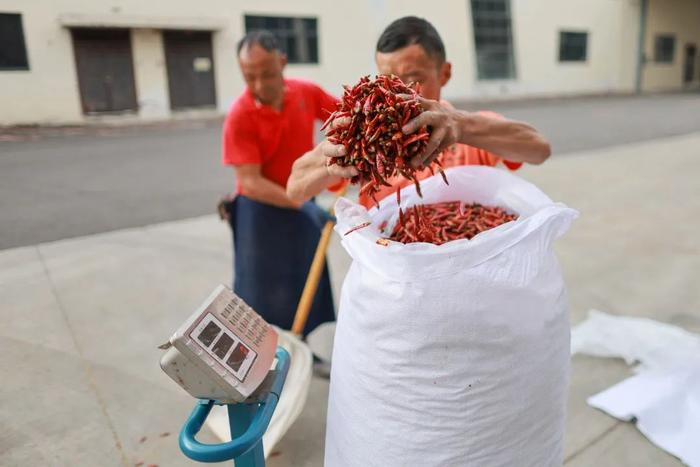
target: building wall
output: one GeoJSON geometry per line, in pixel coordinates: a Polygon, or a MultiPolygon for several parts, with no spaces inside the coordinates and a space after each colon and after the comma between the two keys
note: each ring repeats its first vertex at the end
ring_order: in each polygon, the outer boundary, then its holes
{"type": "Polygon", "coordinates": [[[639,8],[638,0],[511,0],[516,73],[516,80],[478,81],[475,78],[472,95],[482,97],[499,97],[588,93],[627,92],[633,91],[637,56],[637,43],[639,8]],[[587,60],[583,62],[559,62],[559,31],[588,32],[587,60]]]}
{"type": "Polygon", "coordinates": [[[149,29],[133,29],[131,33],[131,38],[137,99],[139,107],[139,116],[144,119],[160,119],[167,118],[170,114],[169,110],[170,106],[168,90],[168,83],[164,52],[162,35],[159,30],[149,29]]]}
{"type": "MultiPolygon", "coordinates": [[[[478,81],[477,75],[471,13],[469,0],[441,0],[434,2],[411,0],[360,0],[351,3],[322,0],[203,0],[196,2],[169,0],[115,0],[109,1],[55,0],[51,2],[31,2],[20,0],[0,0],[0,12],[18,12],[22,15],[30,71],[0,71],[0,125],[32,123],[78,123],[93,119],[82,114],[71,35],[64,23],[66,17],[79,16],[93,25],[118,23],[130,28],[138,104],[137,119],[160,119],[171,117],[161,29],[212,29],[217,111],[225,112],[244,86],[235,58],[235,45],[244,32],[244,15],[309,16],[318,18],[319,64],[287,66],[286,75],[314,80],[334,94],[341,93],[341,84],[354,82],[360,75],[376,73],[373,56],[376,41],[383,28],[396,18],[407,15],[421,16],[431,21],[441,33],[453,68],[453,77],[442,92],[447,99],[463,99],[542,95],[560,95],[596,92],[629,92],[634,91],[640,0],[511,0],[516,79],[504,81],[478,81]],[[558,59],[559,33],[561,29],[589,32],[588,57],[586,63],[560,63],[558,59]]],[[[694,41],[700,46],[700,0],[650,0],[647,50],[652,51],[654,31],[671,31],[677,34],[677,57],[672,66],[647,64],[644,74],[645,89],[679,88],[682,66],[682,49],[685,42],[694,41]]]]}
{"type": "Polygon", "coordinates": [[[38,123],[78,121],[82,119],[82,114],[70,31],[57,26],[55,15],[46,12],[51,10],[39,2],[28,2],[0,0],[0,11],[8,13],[21,13],[29,65],[29,71],[0,71],[0,124],[38,123]]]}
{"type": "MultiPolygon", "coordinates": [[[[685,48],[686,44],[695,44],[698,54],[700,54],[700,0],[649,0],[645,50],[646,61],[643,74],[643,89],[647,91],[659,91],[680,89],[683,85],[683,73],[685,48]],[[675,34],[676,42],[673,63],[654,63],[654,46],[656,34],[675,34]]],[[[698,77],[700,62],[696,54],[695,76],[698,77]]],[[[700,86],[697,77],[693,86],[700,86]]]]}

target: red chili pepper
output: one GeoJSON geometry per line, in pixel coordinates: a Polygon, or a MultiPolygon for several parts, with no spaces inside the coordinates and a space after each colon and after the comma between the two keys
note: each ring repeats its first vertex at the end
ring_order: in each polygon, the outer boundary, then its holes
{"type": "Polygon", "coordinates": [[[415,133],[410,136],[402,142],[403,146],[405,147],[417,141],[427,141],[429,138],[429,134],[426,132],[422,132],[420,133],[415,133]]]}
{"type": "Polygon", "coordinates": [[[371,222],[365,222],[358,225],[351,228],[351,229],[344,233],[344,236],[346,236],[355,231],[359,230],[368,226],[371,225],[371,222]]]}
{"type": "MultiPolygon", "coordinates": [[[[380,185],[389,185],[386,180],[400,174],[410,179],[416,180],[414,168],[406,163],[409,158],[423,149],[427,143],[430,134],[425,126],[412,135],[405,135],[400,131],[402,126],[422,112],[415,90],[393,75],[381,75],[371,79],[367,76],[362,77],[355,86],[343,86],[344,93],[336,111],[332,113],[324,125],[324,129],[336,118],[352,116],[349,127],[331,129],[328,133],[329,141],[346,146],[347,154],[340,158],[334,158],[331,163],[346,167],[351,166],[358,170],[359,175],[351,178],[351,183],[359,183],[363,185],[362,192],[375,198],[374,194],[380,189],[380,185]],[[406,100],[400,99],[397,94],[407,94],[413,97],[406,100]],[[370,154],[378,154],[372,158],[370,154]]],[[[420,187],[416,187],[420,194],[420,187]]]]}
{"type": "Polygon", "coordinates": [[[416,205],[409,208],[405,214],[400,207],[399,212],[400,221],[395,227],[390,239],[404,243],[419,242],[427,242],[439,245],[454,240],[466,238],[470,239],[479,233],[516,219],[516,215],[508,213],[499,207],[483,206],[478,204],[466,205],[458,201],[424,205],[416,205]]]}

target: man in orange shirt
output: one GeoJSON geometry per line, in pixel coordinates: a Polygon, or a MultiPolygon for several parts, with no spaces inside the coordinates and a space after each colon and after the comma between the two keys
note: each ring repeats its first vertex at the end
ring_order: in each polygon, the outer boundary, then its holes
{"type": "MultiPolygon", "coordinates": [[[[473,112],[458,111],[440,98],[440,90],[451,79],[451,65],[446,59],[444,45],[437,31],[428,21],[415,17],[404,17],[393,22],[387,27],[378,40],[375,58],[379,74],[395,74],[407,83],[414,82],[420,84],[420,102],[425,111],[403,127],[402,132],[410,134],[427,125],[431,128],[431,135],[425,150],[411,161],[415,168],[426,165],[438,157],[444,168],[462,165],[485,165],[494,166],[500,163],[514,171],[524,163],[540,164],[550,156],[550,146],[546,139],[528,124],[505,119],[494,112],[473,112]]],[[[333,188],[358,173],[354,168],[328,164],[330,158],[345,155],[345,148],[341,145],[334,145],[326,140],[295,162],[286,188],[290,198],[300,201],[308,199],[329,187],[333,188]]],[[[392,187],[385,187],[375,196],[378,200],[413,182],[403,177],[396,177],[389,180],[392,187]]],[[[368,208],[374,204],[372,198],[363,195],[359,202],[368,208]]],[[[348,125],[347,119],[336,119],[331,126],[348,125]]],[[[427,169],[417,175],[421,179],[431,175],[427,169]]]]}

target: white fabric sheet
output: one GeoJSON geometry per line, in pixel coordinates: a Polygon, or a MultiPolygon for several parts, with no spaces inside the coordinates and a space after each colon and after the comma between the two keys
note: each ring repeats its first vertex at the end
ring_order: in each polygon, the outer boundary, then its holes
{"type": "Polygon", "coordinates": [[[588,399],[588,404],[624,421],[636,421],[637,428],[654,444],[672,454],[691,467],[700,467],[700,337],[677,327],[648,319],[613,316],[592,309],[588,319],[572,330],[572,352],[594,356],[623,358],[628,364],[637,363],[637,374],[588,399]]]}

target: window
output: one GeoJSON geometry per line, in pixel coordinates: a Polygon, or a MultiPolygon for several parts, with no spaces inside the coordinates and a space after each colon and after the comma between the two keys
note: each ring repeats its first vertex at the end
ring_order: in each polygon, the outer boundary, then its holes
{"type": "Polygon", "coordinates": [[[319,63],[318,56],[318,46],[317,19],[313,18],[258,16],[245,15],[245,26],[246,32],[263,29],[271,32],[279,39],[281,46],[288,58],[289,63],[319,63]]]}
{"type": "Polygon", "coordinates": [[[587,43],[588,33],[584,32],[567,32],[561,31],[559,39],[559,61],[564,62],[585,62],[587,58],[587,43]]]}
{"type": "Polygon", "coordinates": [[[20,14],[0,13],[0,70],[28,70],[29,68],[25,45],[22,23],[20,14]]]}
{"type": "Polygon", "coordinates": [[[672,63],[674,58],[675,46],[675,37],[671,35],[657,35],[655,39],[654,61],[658,63],[672,63]]]}
{"type": "Polygon", "coordinates": [[[515,78],[515,68],[513,54],[510,9],[510,0],[471,0],[472,20],[473,21],[478,75],[478,79],[510,79],[515,78]]]}

